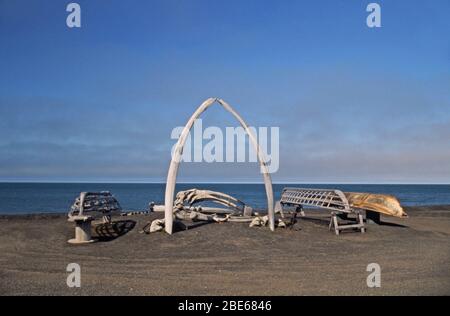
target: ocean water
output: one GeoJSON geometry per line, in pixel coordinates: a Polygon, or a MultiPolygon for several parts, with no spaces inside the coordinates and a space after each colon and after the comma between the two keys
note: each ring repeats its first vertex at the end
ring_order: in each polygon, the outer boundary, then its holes
{"type": "MultiPolygon", "coordinates": [[[[163,204],[165,184],[95,183],[0,183],[0,214],[54,213],[67,212],[76,197],[83,191],[111,191],[121,204],[124,210],[142,210],[147,209],[148,203],[152,201],[158,204],[163,204]]],[[[450,185],[391,185],[349,184],[315,184],[311,185],[303,184],[274,184],[274,191],[275,199],[279,199],[282,189],[287,186],[294,187],[325,188],[339,189],[343,191],[381,193],[396,195],[402,204],[407,206],[420,205],[436,205],[443,204],[450,205],[450,185]]],[[[215,183],[187,184],[177,184],[176,191],[193,188],[206,189],[227,193],[241,200],[254,208],[266,208],[266,202],[264,184],[223,184],[215,183]]]]}

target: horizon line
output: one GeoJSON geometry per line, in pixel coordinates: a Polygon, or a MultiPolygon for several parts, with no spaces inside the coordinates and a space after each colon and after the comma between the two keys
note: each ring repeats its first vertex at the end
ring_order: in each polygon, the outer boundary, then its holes
{"type": "MultiPolygon", "coordinates": [[[[4,181],[0,180],[0,184],[14,184],[18,183],[29,184],[166,184],[166,181],[105,181],[90,181],[86,180],[82,181],[71,181],[49,180],[10,180],[4,181]]],[[[450,185],[450,183],[432,182],[334,182],[298,181],[273,181],[272,184],[321,184],[328,185],[332,184],[341,185],[450,185]]],[[[264,184],[263,182],[249,181],[178,181],[177,184],[260,184],[264,184]]]]}

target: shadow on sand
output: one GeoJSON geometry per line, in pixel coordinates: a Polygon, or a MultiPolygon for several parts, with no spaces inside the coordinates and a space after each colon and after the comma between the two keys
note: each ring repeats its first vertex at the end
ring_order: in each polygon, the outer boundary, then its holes
{"type": "Polygon", "coordinates": [[[102,242],[106,242],[111,241],[117,238],[126,234],[134,228],[136,224],[136,222],[132,220],[123,220],[119,221],[115,221],[111,223],[105,223],[99,224],[95,226],[95,236],[93,236],[97,241],[102,242]]]}
{"type": "MultiPolygon", "coordinates": [[[[330,222],[330,218],[326,218],[312,217],[305,216],[303,217],[297,217],[297,218],[301,224],[301,221],[306,221],[314,223],[321,226],[328,226],[330,222]]],[[[386,226],[403,228],[407,228],[409,227],[401,224],[383,221],[378,221],[380,222],[372,223],[367,223],[366,221],[366,225],[372,226],[373,225],[386,226]]],[[[353,219],[348,218],[351,220],[353,219]]]]}
{"type": "Polygon", "coordinates": [[[173,233],[194,229],[202,226],[215,223],[216,222],[210,221],[206,221],[190,222],[174,221],[173,224],[173,233]]]}
{"type": "Polygon", "coordinates": [[[378,221],[380,222],[375,223],[381,226],[388,226],[404,228],[408,228],[409,227],[401,224],[400,224],[388,222],[382,221],[378,221]]]}

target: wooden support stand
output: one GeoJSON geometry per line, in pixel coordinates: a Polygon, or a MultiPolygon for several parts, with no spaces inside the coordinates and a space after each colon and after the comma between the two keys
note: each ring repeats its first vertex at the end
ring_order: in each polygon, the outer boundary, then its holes
{"type": "Polygon", "coordinates": [[[93,217],[89,216],[73,216],[68,220],[75,223],[75,238],[73,239],[68,240],[69,243],[74,244],[82,244],[91,243],[96,241],[92,239],[91,234],[91,222],[93,221],[93,217]]]}
{"type": "Polygon", "coordinates": [[[300,214],[300,216],[304,217],[306,216],[302,205],[298,205],[300,206],[297,206],[295,212],[300,214]]]}
{"type": "Polygon", "coordinates": [[[365,229],[363,217],[359,212],[356,213],[357,219],[357,223],[355,224],[351,224],[339,225],[338,220],[338,214],[335,213],[337,212],[332,212],[329,226],[329,230],[334,229],[337,236],[338,234],[339,236],[340,230],[351,229],[359,229],[363,234],[365,231],[365,229]]]}

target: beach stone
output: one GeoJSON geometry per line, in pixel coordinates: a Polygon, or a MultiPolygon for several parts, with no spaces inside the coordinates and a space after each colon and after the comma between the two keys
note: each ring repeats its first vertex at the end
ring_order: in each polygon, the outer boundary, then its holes
{"type": "Polygon", "coordinates": [[[164,227],[165,221],[164,219],[157,219],[153,221],[152,221],[149,232],[152,233],[160,231],[162,231],[164,227]]]}
{"type": "Polygon", "coordinates": [[[260,217],[258,216],[253,219],[249,225],[249,227],[262,226],[266,226],[267,223],[269,219],[267,215],[266,216],[260,217]]]}
{"type": "Polygon", "coordinates": [[[286,228],[286,224],[283,220],[279,219],[278,222],[277,227],[282,228],[286,228]]]}
{"type": "Polygon", "coordinates": [[[262,226],[263,221],[262,220],[260,217],[255,217],[251,222],[249,225],[249,227],[262,226]]]}
{"type": "Polygon", "coordinates": [[[262,225],[264,226],[268,223],[269,219],[270,218],[266,215],[261,218],[262,220],[262,225]]]}

